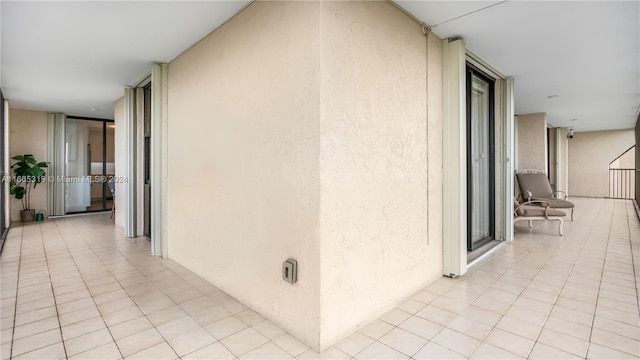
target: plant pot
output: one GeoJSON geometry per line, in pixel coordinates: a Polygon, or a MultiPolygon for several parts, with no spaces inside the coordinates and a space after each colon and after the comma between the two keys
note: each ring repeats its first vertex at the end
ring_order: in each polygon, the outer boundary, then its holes
{"type": "Polygon", "coordinates": [[[26,210],[22,210],[20,213],[22,223],[23,222],[30,222],[34,221],[35,215],[35,209],[28,209],[26,210]]]}

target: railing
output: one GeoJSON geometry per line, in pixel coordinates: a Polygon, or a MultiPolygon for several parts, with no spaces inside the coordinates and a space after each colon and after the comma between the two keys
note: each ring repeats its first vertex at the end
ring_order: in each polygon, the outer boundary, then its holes
{"type": "Polygon", "coordinates": [[[609,197],[619,199],[631,199],[635,198],[635,183],[636,169],[609,169],[609,197]]]}

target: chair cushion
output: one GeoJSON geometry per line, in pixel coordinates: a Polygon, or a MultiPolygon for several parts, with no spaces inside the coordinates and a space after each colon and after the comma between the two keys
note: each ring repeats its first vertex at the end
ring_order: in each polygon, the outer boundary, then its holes
{"type": "Polygon", "coordinates": [[[544,201],[548,203],[550,208],[568,208],[570,209],[575,207],[575,205],[571,202],[567,200],[557,199],[536,198],[532,200],[537,200],[544,201]]]}
{"type": "Polygon", "coordinates": [[[517,174],[516,176],[521,192],[528,191],[532,193],[532,199],[540,198],[544,199],[549,198],[553,198],[553,192],[550,185],[548,180],[545,174],[517,174]]]}
{"type": "MultiPolygon", "coordinates": [[[[525,214],[522,216],[530,217],[534,216],[539,217],[544,217],[545,215],[545,208],[536,206],[529,206],[527,205],[523,207],[525,214]]],[[[547,215],[550,216],[559,217],[566,216],[566,213],[560,210],[556,210],[551,208],[547,210],[547,215]]]]}

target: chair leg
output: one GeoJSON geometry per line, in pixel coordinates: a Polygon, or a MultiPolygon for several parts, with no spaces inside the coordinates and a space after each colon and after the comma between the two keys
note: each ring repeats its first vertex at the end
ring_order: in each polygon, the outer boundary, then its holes
{"type": "Polygon", "coordinates": [[[557,219],[559,223],[559,235],[562,236],[563,236],[563,219],[559,218],[557,219]]]}
{"type": "Polygon", "coordinates": [[[532,228],[533,226],[533,221],[531,220],[528,221],[529,228],[532,228]]]}
{"type": "Polygon", "coordinates": [[[112,207],[111,215],[110,218],[113,218],[113,216],[115,212],[115,200],[113,200],[112,207]]]}
{"type": "Polygon", "coordinates": [[[573,223],[574,219],[574,208],[572,208],[571,211],[571,220],[573,223]]]}

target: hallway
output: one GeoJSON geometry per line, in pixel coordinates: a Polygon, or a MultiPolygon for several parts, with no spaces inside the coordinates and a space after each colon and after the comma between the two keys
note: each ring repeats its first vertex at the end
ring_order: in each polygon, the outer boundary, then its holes
{"type": "Polygon", "coordinates": [[[636,359],[640,357],[640,312],[638,304],[638,289],[640,285],[640,225],[632,202],[623,200],[571,198],[576,203],[575,222],[565,222],[564,237],[557,236],[557,223],[535,223],[532,230],[523,223],[517,224],[515,241],[504,244],[472,266],[464,276],[456,279],[443,278],[427,286],[398,306],[321,354],[316,353],[271,322],[173,261],[149,256],[150,244],[145,238],[125,239],[106,213],[52,220],[11,228],[1,256],[1,359],[178,359],[468,359],[636,359]]]}

